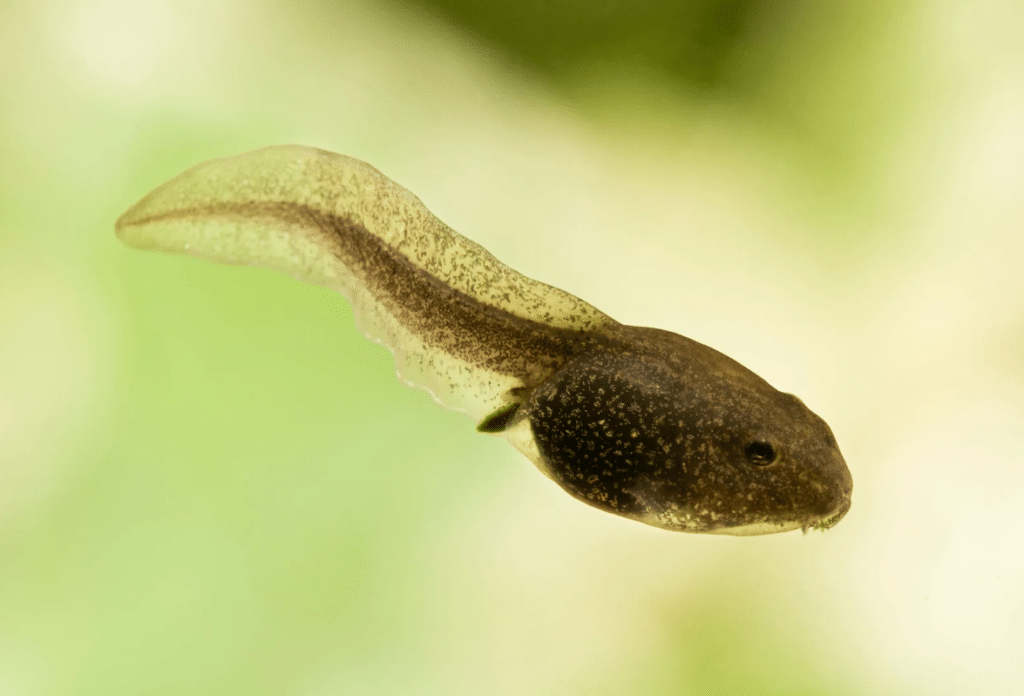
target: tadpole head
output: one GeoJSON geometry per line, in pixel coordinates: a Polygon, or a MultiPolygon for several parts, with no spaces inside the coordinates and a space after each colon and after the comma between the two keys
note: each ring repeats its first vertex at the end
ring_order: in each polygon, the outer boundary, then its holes
{"type": "Polygon", "coordinates": [[[751,535],[834,526],[851,507],[852,477],[829,426],[795,397],[775,390],[764,380],[721,353],[678,335],[652,329],[628,328],[640,334],[626,351],[596,351],[567,364],[532,394],[525,409],[545,472],[571,494],[593,506],[658,527],[687,532],[751,535]]]}

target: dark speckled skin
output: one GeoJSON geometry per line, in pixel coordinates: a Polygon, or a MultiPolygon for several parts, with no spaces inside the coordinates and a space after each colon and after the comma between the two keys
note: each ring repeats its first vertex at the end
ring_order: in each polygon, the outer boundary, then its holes
{"type": "Polygon", "coordinates": [[[721,353],[682,336],[658,329],[624,326],[617,333],[616,350],[596,349],[568,363],[532,394],[523,408],[550,476],[575,497],[601,509],[671,529],[760,533],[782,528],[835,525],[849,507],[852,479],[829,427],[794,396],[777,391],[764,380],[721,353]],[[778,454],[776,461],[768,466],[753,465],[744,451],[754,441],[770,443],[778,454]]]}

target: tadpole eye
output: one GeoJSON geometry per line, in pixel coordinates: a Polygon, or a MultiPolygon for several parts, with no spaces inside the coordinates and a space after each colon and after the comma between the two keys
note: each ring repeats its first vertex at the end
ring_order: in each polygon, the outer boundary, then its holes
{"type": "Polygon", "coordinates": [[[753,464],[757,466],[766,466],[772,464],[776,459],[777,455],[775,449],[769,444],[765,442],[755,441],[746,446],[745,453],[747,459],[753,464]]]}

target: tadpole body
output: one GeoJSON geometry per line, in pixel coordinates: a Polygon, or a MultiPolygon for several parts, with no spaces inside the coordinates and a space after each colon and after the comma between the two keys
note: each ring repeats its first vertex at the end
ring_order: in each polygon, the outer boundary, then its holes
{"type": "Polygon", "coordinates": [[[434,217],[416,197],[362,161],[309,147],[279,146],[200,164],[154,190],[117,220],[117,235],[129,246],[190,254],[225,263],[264,266],[340,291],[351,302],[360,330],[392,351],[400,378],[431,393],[438,402],[471,415],[481,431],[504,436],[568,493],[599,509],[674,531],[745,535],[834,526],[851,506],[852,478],[829,427],[796,397],[773,389],[767,382],[718,351],[669,331],[621,324],[569,293],[517,273],[434,217]]]}

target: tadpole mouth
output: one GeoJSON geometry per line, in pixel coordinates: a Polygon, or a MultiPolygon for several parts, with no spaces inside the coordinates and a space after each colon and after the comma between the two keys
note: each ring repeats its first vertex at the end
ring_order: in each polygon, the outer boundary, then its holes
{"type": "Polygon", "coordinates": [[[820,517],[817,521],[804,527],[804,531],[811,529],[827,530],[839,523],[849,511],[852,505],[853,481],[852,475],[838,447],[833,447],[829,463],[824,470],[828,493],[822,501],[823,505],[819,511],[820,517]]]}
{"type": "Polygon", "coordinates": [[[831,528],[838,524],[851,508],[852,502],[852,496],[848,493],[839,503],[834,512],[814,523],[803,528],[805,532],[810,529],[818,529],[823,531],[831,528]]]}

